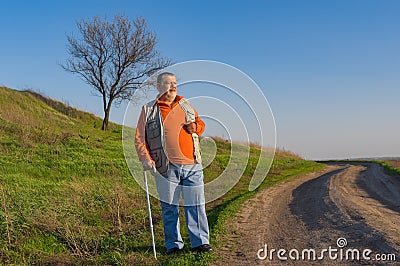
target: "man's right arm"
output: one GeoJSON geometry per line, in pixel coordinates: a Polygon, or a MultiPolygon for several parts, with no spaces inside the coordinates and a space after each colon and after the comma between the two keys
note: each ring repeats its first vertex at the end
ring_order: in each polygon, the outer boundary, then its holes
{"type": "Polygon", "coordinates": [[[146,121],[144,109],[143,107],[137,125],[137,127],[135,137],[135,146],[138,156],[139,160],[142,164],[142,165],[145,170],[149,170],[153,169],[154,165],[154,161],[151,159],[146,141],[145,132],[146,121]]]}

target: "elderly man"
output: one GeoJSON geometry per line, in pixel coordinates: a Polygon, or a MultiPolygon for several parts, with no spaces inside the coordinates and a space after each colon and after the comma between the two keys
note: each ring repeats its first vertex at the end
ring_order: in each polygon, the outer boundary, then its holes
{"type": "Polygon", "coordinates": [[[145,170],[153,170],[155,176],[157,189],[161,202],[165,241],[167,254],[178,253],[184,245],[180,232],[179,209],[180,190],[182,192],[186,222],[192,249],[199,252],[205,252],[213,250],[209,244],[209,230],[205,207],[203,175],[198,135],[203,133],[205,126],[204,122],[198,117],[198,113],[188,101],[181,96],[177,95],[177,84],[175,74],[164,72],[157,77],[157,88],[159,93],[156,99],[146,104],[143,108],[138,121],[135,139],[135,145],[138,156],[145,170]]]}

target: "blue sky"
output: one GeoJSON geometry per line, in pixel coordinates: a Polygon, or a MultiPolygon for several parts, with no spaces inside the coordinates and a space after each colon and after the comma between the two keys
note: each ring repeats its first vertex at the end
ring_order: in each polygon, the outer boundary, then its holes
{"type": "MultiPolygon", "coordinates": [[[[17,1],[1,1],[0,32],[0,84],[16,89],[34,89],[46,95],[101,116],[102,112],[101,99],[92,95],[89,87],[78,78],[64,71],[58,64],[64,62],[68,55],[66,49],[66,34],[76,33],[76,20],[87,19],[96,15],[111,18],[117,14],[124,14],[132,18],[142,16],[147,20],[149,28],[158,35],[158,48],[164,56],[170,57],[176,62],[199,59],[219,61],[236,67],[251,77],[260,87],[267,98],[274,114],[277,130],[277,146],[290,150],[310,159],[319,159],[382,156],[400,156],[400,125],[399,121],[400,105],[400,1],[341,0],[331,1],[101,1],[17,1]]],[[[112,110],[111,120],[122,124],[124,106],[112,110]]]]}

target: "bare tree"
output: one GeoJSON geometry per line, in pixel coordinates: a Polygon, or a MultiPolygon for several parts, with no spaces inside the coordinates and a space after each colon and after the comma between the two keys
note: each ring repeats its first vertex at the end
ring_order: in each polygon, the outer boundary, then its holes
{"type": "Polygon", "coordinates": [[[78,38],[71,36],[67,36],[68,44],[68,52],[71,56],[62,67],[67,71],[80,76],[83,80],[94,88],[96,93],[102,95],[103,103],[104,117],[102,126],[102,130],[107,130],[111,107],[114,102],[118,106],[122,101],[131,99],[135,91],[140,88],[146,79],[155,72],[171,64],[171,61],[160,56],[159,52],[155,49],[156,41],[156,34],[148,30],[146,22],[143,18],[138,18],[132,21],[126,17],[117,15],[111,23],[96,16],[91,20],[82,20],[76,23],[80,34],[78,38]]]}

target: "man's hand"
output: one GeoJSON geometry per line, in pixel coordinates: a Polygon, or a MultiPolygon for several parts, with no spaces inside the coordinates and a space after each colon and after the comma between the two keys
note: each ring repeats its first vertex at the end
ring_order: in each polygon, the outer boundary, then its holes
{"type": "Polygon", "coordinates": [[[197,126],[195,122],[190,122],[186,124],[183,127],[187,133],[188,132],[190,134],[195,133],[197,129],[197,126]]]}
{"type": "Polygon", "coordinates": [[[155,164],[153,160],[147,159],[146,160],[142,162],[143,169],[146,171],[148,170],[152,170],[152,172],[155,168],[155,164]]]}

